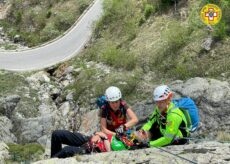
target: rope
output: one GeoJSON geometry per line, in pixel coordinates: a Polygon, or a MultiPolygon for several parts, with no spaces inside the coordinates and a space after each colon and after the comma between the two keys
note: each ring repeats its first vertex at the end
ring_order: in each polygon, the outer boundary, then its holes
{"type": "Polygon", "coordinates": [[[183,157],[176,154],[175,154],[163,149],[164,148],[156,147],[155,148],[165,152],[179,158],[184,160],[193,164],[198,164],[198,163],[183,157]]]}

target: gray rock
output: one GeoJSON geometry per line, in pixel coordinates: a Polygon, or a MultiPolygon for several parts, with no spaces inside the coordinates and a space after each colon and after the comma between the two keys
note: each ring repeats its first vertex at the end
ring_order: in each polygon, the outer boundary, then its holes
{"type": "Polygon", "coordinates": [[[17,139],[13,133],[11,131],[13,127],[11,120],[10,121],[7,117],[3,116],[4,117],[0,117],[0,141],[7,143],[12,143],[17,141],[17,139]]]}
{"type": "Polygon", "coordinates": [[[1,37],[0,39],[0,45],[5,43],[4,42],[4,41],[1,37]]]}
{"type": "Polygon", "coordinates": [[[137,129],[139,129],[143,124],[147,122],[148,117],[152,114],[154,107],[152,103],[139,102],[140,103],[136,103],[133,107],[131,107],[135,113],[138,117],[139,121],[137,125],[136,126],[137,129]]]}
{"type": "Polygon", "coordinates": [[[81,125],[79,129],[79,131],[87,135],[90,135],[97,131],[100,131],[100,127],[99,122],[100,120],[98,115],[99,110],[93,110],[85,114],[81,117],[81,125]]]}
{"type": "Polygon", "coordinates": [[[209,84],[207,80],[202,78],[196,77],[198,78],[194,78],[190,79],[183,84],[182,86],[182,90],[181,92],[183,96],[188,96],[196,100],[200,98],[204,93],[207,88],[208,88],[209,84]]]}
{"type": "Polygon", "coordinates": [[[74,71],[74,67],[72,66],[70,66],[66,68],[63,74],[66,75],[72,73],[74,71]]]}
{"type": "Polygon", "coordinates": [[[201,47],[205,49],[207,51],[211,50],[211,48],[213,41],[212,37],[211,36],[207,38],[206,38],[202,44],[201,47]]]}
{"type": "Polygon", "coordinates": [[[198,134],[202,134],[203,133],[212,138],[217,135],[218,131],[230,131],[230,127],[227,122],[227,121],[224,120],[229,120],[230,115],[229,111],[230,101],[230,86],[228,82],[224,82],[212,79],[197,78],[193,78],[184,82],[180,81],[177,81],[170,84],[171,89],[178,95],[183,97],[184,96],[188,96],[194,99],[199,109],[199,113],[201,122],[203,123],[201,129],[198,133],[198,134]]]}
{"type": "Polygon", "coordinates": [[[1,164],[5,164],[6,162],[4,161],[10,158],[10,157],[8,149],[9,151],[9,149],[7,145],[3,142],[0,142],[0,162],[1,164]]]}
{"type": "Polygon", "coordinates": [[[75,93],[71,92],[67,94],[66,99],[68,101],[73,101],[73,97],[74,99],[73,94],[75,93]]]}
{"type": "Polygon", "coordinates": [[[14,37],[14,41],[13,39],[14,43],[17,43],[21,41],[21,36],[19,35],[15,35],[14,37]]]}
{"type": "Polygon", "coordinates": [[[36,142],[37,142],[38,139],[45,135],[51,135],[51,131],[53,130],[54,122],[54,115],[45,115],[47,116],[32,118],[19,120],[17,126],[21,128],[16,132],[20,134],[18,137],[18,138],[21,143],[36,142]]]}
{"type": "Polygon", "coordinates": [[[69,112],[71,111],[71,107],[69,102],[64,102],[58,110],[61,111],[63,117],[66,117],[69,112]]]}
{"type": "Polygon", "coordinates": [[[159,148],[151,148],[138,150],[128,151],[119,151],[115,152],[101,153],[89,155],[78,155],[72,158],[60,159],[55,158],[41,161],[35,162],[35,164],[48,164],[52,163],[59,164],[63,164],[86,163],[132,163],[169,163],[173,164],[182,163],[190,163],[188,160],[192,161],[196,163],[211,163],[209,164],[221,163],[225,164],[229,163],[230,156],[229,151],[230,153],[230,143],[226,144],[215,142],[201,142],[203,143],[186,145],[176,146],[169,146],[166,148],[157,149],[159,148]],[[179,158],[178,156],[182,157],[185,159],[179,158]],[[177,156],[171,154],[170,153],[176,154],[177,156]]]}
{"type": "Polygon", "coordinates": [[[8,117],[9,118],[13,117],[12,116],[12,114],[20,100],[21,99],[20,96],[16,95],[10,95],[12,96],[8,96],[4,98],[0,98],[0,113],[8,117]]]}

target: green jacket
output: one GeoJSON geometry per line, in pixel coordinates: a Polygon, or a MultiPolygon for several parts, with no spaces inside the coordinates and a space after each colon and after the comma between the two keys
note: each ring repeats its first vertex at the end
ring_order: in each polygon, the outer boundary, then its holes
{"type": "MultiPolygon", "coordinates": [[[[183,120],[185,122],[186,126],[186,127],[187,130],[187,124],[186,118],[183,113],[183,112],[172,103],[170,103],[169,107],[167,110],[166,121],[165,126],[162,125],[161,116],[158,108],[156,106],[156,108],[150,117],[149,121],[142,127],[142,129],[147,131],[151,129],[152,125],[156,122],[160,125],[160,131],[162,135],[162,137],[156,140],[150,141],[150,146],[153,147],[159,147],[163,146],[168,145],[176,138],[183,138],[183,136],[181,131],[179,128],[183,120]]],[[[189,132],[186,130],[186,131],[188,135],[189,132]]]]}

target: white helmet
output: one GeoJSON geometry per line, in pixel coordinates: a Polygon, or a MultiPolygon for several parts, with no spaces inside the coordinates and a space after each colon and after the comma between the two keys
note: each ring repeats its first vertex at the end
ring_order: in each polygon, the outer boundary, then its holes
{"type": "Polygon", "coordinates": [[[107,88],[105,92],[106,100],[110,102],[113,102],[118,100],[121,99],[122,95],[120,89],[116,87],[112,86],[108,88],[107,88]]]}
{"type": "Polygon", "coordinates": [[[170,89],[167,85],[160,85],[162,86],[158,86],[157,89],[156,87],[153,93],[153,97],[154,101],[159,101],[167,99],[170,94],[172,93],[170,89]]]}

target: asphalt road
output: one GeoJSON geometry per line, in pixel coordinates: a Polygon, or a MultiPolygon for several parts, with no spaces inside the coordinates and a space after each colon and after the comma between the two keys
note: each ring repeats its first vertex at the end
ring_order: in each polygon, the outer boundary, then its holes
{"type": "Polygon", "coordinates": [[[67,32],[64,36],[59,38],[54,41],[47,44],[43,46],[32,49],[30,49],[23,51],[18,51],[0,52],[0,69],[14,71],[27,71],[38,70],[60,63],[69,59],[78,54],[90,38],[92,33],[92,26],[95,21],[99,19],[103,11],[102,6],[102,0],[96,0],[94,4],[90,7],[72,29],[67,32]]]}

